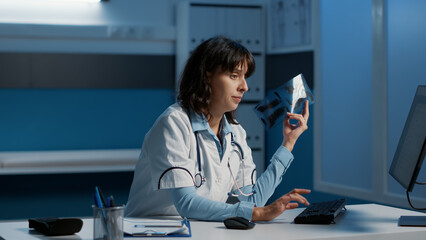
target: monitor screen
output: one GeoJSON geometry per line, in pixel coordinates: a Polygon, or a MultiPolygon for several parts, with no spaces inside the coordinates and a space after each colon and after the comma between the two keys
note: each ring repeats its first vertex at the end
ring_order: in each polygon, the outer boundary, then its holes
{"type": "Polygon", "coordinates": [[[423,161],[425,156],[426,132],[426,86],[418,86],[415,96],[413,101],[402,133],[390,168],[389,173],[394,178],[406,189],[411,192],[415,183],[423,161]]]}

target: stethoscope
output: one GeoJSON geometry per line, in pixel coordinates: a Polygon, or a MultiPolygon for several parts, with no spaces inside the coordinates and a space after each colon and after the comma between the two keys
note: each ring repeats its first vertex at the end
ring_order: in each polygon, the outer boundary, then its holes
{"type": "MultiPolygon", "coordinates": [[[[194,184],[196,188],[200,187],[205,183],[206,179],[206,178],[202,176],[201,171],[201,164],[200,149],[199,145],[198,132],[194,132],[195,138],[196,138],[197,152],[198,173],[195,175],[194,180],[194,184]]],[[[234,137],[232,131],[231,133],[231,145],[233,145],[237,147],[240,158],[241,163],[243,167],[242,175],[243,181],[243,186],[245,185],[244,182],[245,178],[244,173],[244,153],[242,148],[240,144],[234,140],[234,137]]],[[[248,194],[243,193],[240,189],[231,168],[229,158],[227,164],[234,182],[234,183],[240,194],[228,194],[231,196],[238,197],[239,195],[248,196],[252,195],[256,192],[254,191],[248,194]]],[[[252,174],[252,179],[253,179],[255,171],[253,171],[252,174]]]]}
{"type": "MultiPolygon", "coordinates": [[[[163,177],[169,171],[177,169],[182,170],[188,173],[191,177],[195,187],[199,188],[206,182],[206,178],[202,174],[201,160],[199,142],[198,131],[195,131],[194,133],[196,141],[197,151],[197,155],[198,173],[193,177],[191,173],[188,169],[181,167],[171,167],[165,170],[161,175],[158,182],[158,190],[161,186],[161,181],[163,177]]],[[[233,133],[231,131],[231,145],[236,146],[238,150],[233,150],[238,152],[243,169],[242,173],[243,175],[243,186],[245,186],[244,181],[245,181],[244,160],[244,153],[242,148],[240,144],[235,141],[233,133]]],[[[234,184],[240,194],[233,194],[229,193],[229,196],[238,197],[239,195],[248,196],[255,194],[255,190],[248,194],[243,193],[239,187],[231,168],[229,158],[228,159],[228,167],[232,176],[234,184]]],[[[251,174],[252,184],[254,184],[254,180],[256,172],[256,169],[254,169],[251,174]]]]}

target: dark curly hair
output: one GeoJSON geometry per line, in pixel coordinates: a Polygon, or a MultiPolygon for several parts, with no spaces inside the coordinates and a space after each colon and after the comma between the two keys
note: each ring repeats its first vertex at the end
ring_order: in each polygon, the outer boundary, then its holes
{"type": "MultiPolygon", "coordinates": [[[[228,38],[222,36],[218,36],[207,40],[198,46],[192,53],[187,62],[180,79],[180,91],[177,99],[186,110],[192,109],[197,113],[201,115],[203,111],[207,111],[207,119],[211,117],[209,106],[211,99],[211,86],[208,80],[207,72],[214,73],[220,67],[222,71],[228,71],[232,72],[238,66],[243,64],[247,66],[246,78],[251,76],[255,69],[255,62],[251,53],[242,45],[228,38]]],[[[224,113],[228,121],[233,124],[237,124],[234,111],[224,113]]]]}

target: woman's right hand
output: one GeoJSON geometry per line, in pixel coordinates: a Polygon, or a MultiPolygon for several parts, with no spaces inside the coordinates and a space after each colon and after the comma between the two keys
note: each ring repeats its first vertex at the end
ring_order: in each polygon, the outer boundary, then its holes
{"type": "Polygon", "coordinates": [[[282,196],[278,199],[269,205],[262,207],[254,207],[252,215],[252,221],[269,221],[274,219],[278,216],[282,214],[285,210],[297,208],[298,204],[297,202],[301,203],[305,205],[309,205],[309,203],[305,197],[300,194],[307,194],[312,191],[308,189],[295,189],[290,192],[282,196]]]}

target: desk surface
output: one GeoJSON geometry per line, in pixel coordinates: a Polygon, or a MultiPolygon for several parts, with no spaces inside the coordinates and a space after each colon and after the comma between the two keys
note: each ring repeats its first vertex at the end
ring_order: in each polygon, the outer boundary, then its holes
{"type": "MultiPolygon", "coordinates": [[[[426,231],[426,227],[398,227],[398,220],[401,215],[421,215],[425,216],[426,214],[402,209],[373,204],[364,204],[360,205],[347,205],[347,211],[338,218],[336,224],[326,225],[299,225],[292,223],[295,216],[301,212],[303,208],[289,210],[273,221],[264,223],[258,223],[253,230],[229,230],[224,227],[223,223],[219,222],[213,222],[191,221],[192,235],[192,239],[198,239],[202,240],[217,239],[231,240],[240,239],[248,240],[253,239],[259,240],[268,239],[299,239],[303,240],[312,239],[348,239],[352,240],[361,239],[384,239],[388,240],[399,239],[425,239],[426,231]]],[[[6,221],[0,222],[0,236],[6,240],[47,239],[60,239],[64,240],[79,239],[84,240],[89,239],[93,239],[92,233],[93,223],[92,219],[84,219],[84,224],[82,229],[79,233],[70,236],[52,237],[46,237],[28,229],[28,221],[6,221]]],[[[133,240],[140,239],[150,239],[148,238],[124,238],[133,240]]],[[[158,240],[162,238],[154,238],[158,240]]]]}

